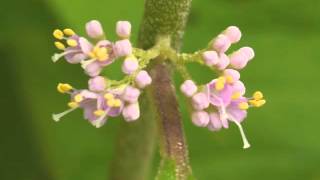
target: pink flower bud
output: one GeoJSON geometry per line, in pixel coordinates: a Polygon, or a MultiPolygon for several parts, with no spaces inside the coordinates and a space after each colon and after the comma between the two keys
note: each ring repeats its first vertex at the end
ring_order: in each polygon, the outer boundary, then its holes
{"type": "Polygon", "coordinates": [[[215,65],[218,63],[219,59],[218,55],[216,51],[207,51],[203,53],[203,58],[204,60],[206,65],[210,66],[215,65]]]}
{"type": "Polygon", "coordinates": [[[191,80],[186,80],[181,86],[180,88],[182,92],[185,96],[190,97],[195,93],[196,93],[198,88],[197,87],[193,81],[191,80]]]}
{"type": "Polygon", "coordinates": [[[147,71],[143,70],[139,72],[136,77],[135,82],[136,82],[138,87],[141,88],[143,88],[149,85],[150,83],[151,85],[152,80],[150,76],[147,71]]]}
{"type": "Polygon", "coordinates": [[[129,40],[125,39],[126,40],[121,40],[116,42],[114,46],[114,49],[115,55],[120,57],[123,56],[127,56],[132,54],[132,48],[131,44],[129,40]]]}
{"type": "Polygon", "coordinates": [[[240,78],[240,73],[237,71],[233,69],[225,69],[224,71],[224,75],[227,76],[231,76],[233,80],[234,81],[238,81],[240,78]]]}
{"type": "Polygon", "coordinates": [[[140,111],[138,101],[137,103],[133,103],[126,106],[124,108],[122,112],[123,118],[124,116],[125,121],[129,122],[137,120],[140,116],[140,111]]]}
{"type": "Polygon", "coordinates": [[[129,57],[125,59],[122,65],[122,71],[126,74],[131,74],[137,70],[139,66],[138,60],[134,57],[129,57]]]}
{"type": "Polygon", "coordinates": [[[94,77],[100,74],[100,73],[102,69],[99,63],[97,62],[93,62],[89,64],[85,67],[85,70],[86,74],[90,75],[88,76],[94,77]]]}
{"type": "Polygon", "coordinates": [[[128,102],[130,103],[134,103],[138,101],[138,98],[140,94],[140,90],[131,86],[127,86],[124,91],[122,95],[123,100],[128,102]]]}
{"type": "Polygon", "coordinates": [[[192,120],[193,124],[199,127],[206,127],[208,124],[210,120],[208,113],[204,111],[196,111],[198,112],[193,112],[192,115],[192,120]]]}
{"type": "Polygon", "coordinates": [[[241,69],[245,67],[247,65],[248,61],[248,56],[243,52],[245,51],[241,51],[240,50],[233,52],[230,56],[230,63],[233,68],[237,69],[241,69]]]}
{"type": "Polygon", "coordinates": [[[231,26],[227,28],[223,33],[224,34],[228,37],[231,43],[238,43],[236,42],[240,41],[242,35],[240,29],[238,27],[234,26],[231,26]]]}
{"type": "Polygon", "coordinates": [[[91,78],[88,82],[89,90],[91,91],[100,92],[105,90],[107,83],[106,85],[106,81],[104,77],[100,76],[98,76],[91,78]]]}
{"type": "Polygon", "coordinates": [[[208,96],[204,93],[201,92],[196,94],[192,97],[192,103],[193,107],[197,110],[202,110],[208,107],[209,105],[209,103],[208,96]]]}
{"type": "Polygon", "coordinates": [[[222,53],[220,55],[219,61],[216,65],[216,67],[220,70],[222,70],[226,68],[230,63],[230,62],[229,58],[226,54],[222,53]]]}
{"type": "Polygon", "coordinates": [[[219,52],[223,53],[227,51],[231,45],[231,43],[228,37],[222,34],[218,35],[214,40],[213,45],[213,49],[214,49],[219,52]]]}
{"type": "Polygon", "coordinates": [[[252,60],[253,59],[255,55],[254,50],[250,47],[243,47],[239,49],[239,51],[243,52],[248,59],[248,61],[252,60]]]}
{"type": "Polygon", "coordinates": [[[99,38],[103,36],[104,34],[102,27],[99,21],[95,20],[91,20],[93,21],[89,21],[86,25],[86,31],[89,36],[89,37],[94,38],[99,38]]]}
{"type": "Polygon", "coordinates": [[[219,115],[216,113],[210,113],[209,116],[210,117],[210,121],[208,125],[208,129],[212,131],[219,131],[222,127],[222,122],[219,115]]]}
{"type": "Polygon", "coordinates": [[[121,38],[128,38],[130,36],[131,30],[131,26],[130,22],[126,21],[118,21],[116,27],[116,31],[117,35],[121,38]]]}

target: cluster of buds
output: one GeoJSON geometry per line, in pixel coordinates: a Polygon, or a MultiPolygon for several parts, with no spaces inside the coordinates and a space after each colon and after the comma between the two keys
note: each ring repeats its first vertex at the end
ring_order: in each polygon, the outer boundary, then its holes
{"type": "Polygon", "coordinates": [[[208,47],[192,54],[184,53],[178,53],[170,47],[170,42],[165,41],[171,38],[163,37],[151,49],[145,50],[133,48],[130,41],[131,25],[128,21],[119,21],[116,25],[116,32],[119,38],[117,41],[113,42],[107,40],[101,25],[98,21],[94,20],[86,23],[86,31],[91,41],[76,34],[72,29],[56,30],[52,34],[57,40],[54,45],[63,52],[53,55],[52,60],[56,62],[63,57],[68,62],[72,64],[80,64],[86,74],[90,77],[87,89],[75,89],[71,85],[64,83],[59,83],[57,89],[59,92],[70,95],[71,99],[68,105],[71,108],[59,114],[53,114],[53,119],[58,122],[61,117],[76,109],[83,109],[85,118],[97,128],[101,127],[106,121],[108,117],[115,117],[122,114],[123,118],[127,121],[134,121],[138,119],[140,115],[140,110],[138,100],[142,89],[151,84],[152,80],[148,73],[145,69],[151,60],[157,57],[165,57],[182,75],[185,80],[180,89],[186,97],[190,98],[190,102],[192,107],[191,117],[192,121],[196,126],[205,127],[212,131],[216,131],[229,127],[229,122],[235,123],[239,128],[244,144],[244,148],[251,147],[246,137],[241,124],[246,117],[248,108],[253,107],[262,107],[266,102],[261,92],[257,91],[250,97],[245,97],[245,93],[246,89],[244,84],[240,79],[240,74],[238,70],[242,70],[255,55],[253,49],[249,47],[243,47],[230,54],[226,53],[232,44],[239,42],[242,34],[238,27],[230,26],[210,42],[208,47]],[[218,77],[207,84],[201,85],[197,85],[192,79],[184,65],[189,62],[196,62],[206,66],[218,73],[218,77]],[[121,80],[112,80],[102,75],[104,68],[118,60],[123,60],[122,67],[122,71],[126,76],[121,80]]]}
{"type": "Polygon", "coordinates": [[[53,55],[52,60],[56,62],[63,57],[68,62],[72,64],[80,64],[89,77],[87,89],[76,89],[69,84],[65,83],[58,83],[57,90],[61,93],[70,95],[71,99],[68,105],[70,108],[63,112],[52,116],[55,121],[59,121],[62,117],[76,109],[83,109],[84,113],[84,118],[88,120],[91,124],[98,128],[102,126],[106,121],[108,117],[115,117],[122,114],[123,118],[127,121],[134,121],[138,119],[140,115],[140,110],[138,100],[142,89],[151,84],[151,78],[147,72],[143,68],[140,64],[145,64],[144,60],[137,57],[133,54],[133,49],[130,41],[131,25],[128,21],[119,21],[116,26],[116,30],[119,40],[114,43],[106,39],[103,29],[99,21],[93,20],[86,24],[86,31],[88,35],[94,43],[92,43],[87,39],[76,34],[72,29],[54,30],[53,35],[57,40],[54,45],[63,53],[53,55]],[[102,70],[107,66],[121,58],[124,58],[122,69],[127,76],[124,80],[120,81],[111,80],[101,75],[102,70]]]}
{"type": "Polygon", "coordinates": [[[202,63],[218,71],[219,77],[204,85],[197,86],[195,82],[190,79],[184,81],[180,88],[184,95],[189,98],[193,111],[191,117],[192,121],[196,126],[205,127],[212,131],[218,131],[229,126],[229,122],[233,122],[238,126],[244,143],[243,148],[249,148],[250,145],[246,137],[241,124],[247,115],[247,109],[250,107],[262,107],[266,102],[261,91],[256,91],[253,96],[248,98],[244,96],[246,89],[242,81],[240,81],[240,74],[237,70],[244,68],[247,64],[254,56],[254,52],[252,48],[248,47],[243,47],[227,56],[226,52],[232,44],[238,42],[241,37],[241,32],[236,26],[230,26],[213,40],[209,45],[208,49],[202,51],[201,58],[202,63]]]}

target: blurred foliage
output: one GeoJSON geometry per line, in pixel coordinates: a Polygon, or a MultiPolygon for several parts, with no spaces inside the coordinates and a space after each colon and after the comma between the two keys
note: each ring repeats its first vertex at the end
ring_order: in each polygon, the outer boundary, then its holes
{"type": "MultiPolygon", "coordinates": [[[[277,179],[287,180],[304,179],[320,180],[319,164],[320,160],[320,143],[318,139],[319,115],[316,109],[319,105],[319,74],[320,58],[319,49],[320,31],[319,14],[320,0],[204,0],[194,2],[184,41],[184,51],[190,52],[205,46],[208,41],[229,25],[238,25],[243,31],[243,40],[233,48],[248,45],[256,49],[256,57],[242,73],[242,79],[246,84],[249,95],[257,88],[265,92],[268,102],[264,108],[250,111],[249,116],[244,125],[253,148],[245,151],[241,149],[241,141],[239,133],[235,126],[217,133],[213,133],[192,125],[183,99],[179,93],[193,171],[197,179],[258,179],[262,180],[277,179]]],[[[117,20],[129,20],[133,23],[134,36],[136,40],[143,9],[143,0],[109,1],[50,0],[44,1],[39,0],[23,1],[14,0],[1,2],[0,12],[1,22],[0,39],[1,71],[1,109],[0,180],[41,180],[45,179],[64,180],[86,180],[91,179],[100,180],[107,179],[109,164],[113,157],[114,143],[120,119],[112,119],[102,129],[95,129],[84,120],[80,112],[76,112],[63,119],[59,124],[51,121],[51,113],[65,110],[67,98],[55,92],[55,86],[60,81],[73,83],[75,87],[85,87],[87,78],[79,67],[70,65],[62,61],[56,64],[51,63],[50,57],[55,51],[51,34],[52,30],[57,27],[71,27],[83,34],[85,21],[96,18],[102,22],[109,38],[114,39],[114,27],[117,20]]],[[[189,68],[198,81],[206,82],[215,75],[203,67],[192,64],[189,68]]],[[[120,75],[119,70],[116,66],[111,68],[110,75],[120,75]]],[[[176,76],[177,85],[181,83],[181,78],[176,76]]],[[[158,165],[156,160],[154,168],[158,165]]]]}

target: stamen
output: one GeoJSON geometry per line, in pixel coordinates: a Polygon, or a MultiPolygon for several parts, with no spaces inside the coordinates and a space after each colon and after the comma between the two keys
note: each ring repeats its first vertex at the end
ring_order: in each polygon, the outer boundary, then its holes
{"type": "Polygon", "coordinates": [[[230,120],[234,122],[238,127],[239,128],[243,143],[243,149],[246,149],[250,147],[251,146],[248,141],[246,137],[243,129],[241,123],[239,123],[239,122],[234,119],[236,118],[233,118],[230,114],[228,115],[230,120]]]}
{"type": "Polygon", "coordinates": [[[242,102],[238,104],[239,109],[243,110],[247,110],[249,107],[248,103],[246,102],[242,102]]]}
{"type": "Polygon", "coordinates": [[[104,120],[109,110],[108,110],[104,112],[98,119],[94,120],[93,124],[96,128],[100,128],[103,124],[103,120],[104,120]]]}
{"type": "Polygon", "coordinates": [[[63,83],[59,83],[57,86],[57,88],[58,92],[62,93],[66,93],[73,89],[73,87],[69,84],[63,83]]]}
{"type": "Polygon", "coordinates": [[[71,36],[75,35],[75,32],[71,29],[67,28],[63,30],[64,34],[68,35],[66,36],[71,36]]]}
{"type": "Polygon", "coordinates": [[[230,76],[226,76],[226,81],[229,85],[230,84],[234,83],[234,81],[233,77],[229,75],[230,76]]]}
{"type": "Polygon", "coordinates": [[[64,50],[65,49],[65,45],[62,43],[58,41],[57,40],[54,44],[56,47],[57,48],[60,50],[64,50]]]}
{"type": "Polygon", "coordinates": [[[113,94],[109,93],[106,93],[104,96],[105,99],[108,100],[113,99],[114,98],[113,94]]]}
{"type": "Polygon", "coordinates": [[[56,29],[55,31],[54,29],[53,36],[57,39],[62,40],[64,36],[64,34],[60,29],[56,29]]]}
{"type": "Polygon", "coordinates": [[[253,98],[256,100],[260,100],[263,99],[263,93],[261,91],[257,91],[253,94],[253,98]]]}
{"type": "Polygon", "coordinates": [[[78,94],[74,96],[74,101],[78,103],[81,103],[79,102],[83,101],[83,96],[80,94],[78,94]]]}
{"type": "Polygon", "coordinates": [[[68,54],[73,53],[82,52],[78,50],[69,50],[67,51],[66,51],[62,53],[55,53],[52,57],[52,61],[55,63],[56,62],[62,57],[68,54]]]}
{"type": "Polygon", "coordinates": [[[76,40],[72,39],[68,39],[67,42],[67,44],[71,47],[76,47],[78,44],[76,40]]]}
{"type": "Polygon", "coordinates": [[[97,60],[95,59],[90,59],[88,60],[84,60],[79,63],[81,63],[81,67],[84,69],[90,64],[94,62],[95,61],[97,60]]]}
{"type": "Polygon", "coordinates": [[[122,103],[120,99],[115,99],[114,102],[113,106],[115,107],[119,107],[123,104],[122,103]]]}
{"type": "Polygon", "coordinates": [[[233,99],[231,100],[236,100],[240,98],[241,94],[240,92],[235,92],[236,93],[233,93],[231,98],[233,99]]]}
{"type": "Polygon", "coordinates": [[[225,84],[226,80],[225,77],[222,76],[218,78],[215,84],[215,89],[219,91],[223,89],[224,89],[225,84]]]}
{"type": "Polygon", "coordinates": [[[52,119],[57,122],[60,121],[61,118],[71,112],[75,110],[76,109],[78,108],[76,106],[75,108],[71,108],[61,113],[57,114],[52,114],[52,119]]]}

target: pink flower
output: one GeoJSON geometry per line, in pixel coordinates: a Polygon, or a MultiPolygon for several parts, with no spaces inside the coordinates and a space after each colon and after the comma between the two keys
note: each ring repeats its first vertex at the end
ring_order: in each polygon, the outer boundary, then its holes
{"type": "Polygon", "coordinates": [[[127,122],[129,122],[137,120],[140,116],[140,111],[138,102],[130,104],[129,104],[125,106],[122,112],[122,114],[124,118],[127,122]]]}
{"type": "Polygon", "coordinates": [[[117,41],[114,46],[114,51],[116,55],[117,56],[119,57],[131,55],[132,53],[132,47],[130,41],[126,39],[118,41],[117,41]]]}
{"type": "Polygon", "coordinates": [[[116,27],[116,31],[117,35],[121,38],[129,38],[130,36],[131,30],[131,26],[130,22],[126,21],[118,21],[116,27]]]}
{"type": "Polygon", "coordinates": [[[197,87],[193,81],[191,80],[186,80],[181,86],[180,88],[182,92],[185,96],[190,97],[196,93],[198,88],[197,87]]]}
{"type": "Polygon", "coordinates": [[[86,25],[86,30],[88,35],[92,38],[100,38],[105,35],[104,34],[103,29],[99,21],[95,20],[91,20],[93,21],[89,21],[86,25]]]}
{"type": "Polygon", "coordinates": [[[147,71],[143,70],[141,71],[140,71],[137,75],[135,79],[135,81],[138,87],[142,89],[151,84],[152,80],[150,76],[147,71]]]}
{"type": "Polygon", "coordinates": [[[208,113],[204,111],[195,111],[197,112],[193,112],[192,115],[192,120],[193,124],[194,124],[199,127],[206,127],[208,124],[210,119],[208,113]]]}

